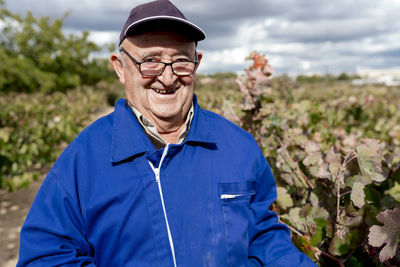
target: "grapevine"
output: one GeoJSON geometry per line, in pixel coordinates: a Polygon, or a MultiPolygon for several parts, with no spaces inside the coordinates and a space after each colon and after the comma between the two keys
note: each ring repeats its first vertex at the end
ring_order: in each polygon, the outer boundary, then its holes
{"type": "MultiPolygon", "coordinates": [[[[273,207],[278,213],[281,219],[292,231],[295,245],[321,266],[332,263],[342,266],[349,264],[388,266],[400,264],[399,244],[398,239],[400,232],[400,189],[399,154],[400,120],[398,94],[394,93],[396,99],[377,99],[368,89],[364,89],[359,98],[351,94],[350,90],[341,88],[337,91],[343,95],[336,98],[325,98],[322,94],[318,103],[306,98],[312,95],[295,84],[290,88],[275,87],[270,78],[273,70],[265,56],[254,52],[247,58],[253,60],[253,64],[246,69],[246,76],[235,80],[242,95],[241,110],[236,112],[238,118],[236,122],[254,135],[272,166],[278,187],[278,199],[273,207]],[[382,118],[370,111],[372,107],[380,109],[386,115],[391,114],[387,127],[381,123],[382,118]]],[[[326,87],[324,95],[339,93],[326,87]]],[[[390,88],[380,88],[382,92],[390,88]]]]}

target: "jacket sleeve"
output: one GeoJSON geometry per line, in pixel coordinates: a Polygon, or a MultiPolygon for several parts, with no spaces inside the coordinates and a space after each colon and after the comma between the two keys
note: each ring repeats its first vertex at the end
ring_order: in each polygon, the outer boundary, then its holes
{"type": "MultiPolygon", "coordinates": [[[[21,230],[19,260],[17,266],[95,266],[95,262],[93,258],[93,251],[90,245],[85,238],[86,226],[81,210],[78,194],[73,188],[72,182],[69,186],[63,185],[56,173],[50,171],[42,185],[21,230]]],[[[70,175],[74,171],[65,171],[70,175]]],[[[68,179],[74,180],[72,176],[68,179]]]]}
{"type": "Polygon", "coordinates": [[[278,222],[278,217],[276,213],[269,209],[271,205],[277,197],[276,184],[266,159],[264,168],[261,174],[258,178],[258,188],[257,193],[250,204],[250,216],[249,235],[250,239],[249,258],[254,266],[272,266],[276,267],[281,266],[289,267],[296,266],[306,267],[311,266],[317,266],[306,255],[302,253],[292,244],[289,229],[283,224],[278,222]]]}

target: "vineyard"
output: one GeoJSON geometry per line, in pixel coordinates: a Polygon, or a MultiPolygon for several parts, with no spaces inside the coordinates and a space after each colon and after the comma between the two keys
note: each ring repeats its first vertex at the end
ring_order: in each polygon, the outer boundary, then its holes
{"type": "MultiPolygon", "coordinates": [[[[270,71],[266,59],[252,56],[256,63],[246,70],[247,76],[238,78],[234,75],[222,74],[199,77],[197,93],[201,106],[219,113],[245,128],[255,136],[271,165],[278,184],[278,198],[273,208],[280,216],[281,220],[291,228],[293,241],[304,252],[322,266],[395,266],[399,264],[400,198],[400,88],[376,86],[355,87],[346,82],[298,83],[285,76],[269,79],[270,71]],[[257,63],[261,58],[265,60],[263,64],[257,63]]],[[[62,150],[88,123],[90,115],[113,103],[123,92],[122,87],[111,84],[100,84],[94,87],[84,87],[70,90],[66,93],[16,93],[0,94],[0,134],[1,186],[13,190],[26,186],[34,179],[47,171],[62,150]]]]}
{"type": "MultiPolygon", "coordinates": [[[[277,182],[278,198],[272,208],[279,214],[281,221],[291,229],[292,239],[296,246],[321,266],[400,266],[400,88],[380,86],[352,86],[350,80],[325,77],[316,80],[292,79],[285,75],[274,77],[272,68],[263,55],[253,53],[248,58],[250,65],[243,76],[227,73],[208,75],[199,75],[196,93],[202,107],[219,113],[253,134],[270,164],[277,182]]],[[[62,19],[52,23],[47,19],[38,20],[31,15],[24,19],[1,8],[0,18],[5,26],[1,35],[16,38],[0,38],[0,59],[11,64],[0,67],[0,189],[12,191],[25,187],[39,177],[43,177],[65,147],[85,127],[91,122],[93,115],[113,105],[118,98],[123,96],[123,90],[103,61],[90,61],[89,53],[100,49],[87,40],[87,33],[78,38],[61,34],[62,19]],[[70,50],[54,45],[68,42],[70,50]],[[35,42],[29,41],[23,31],[35,37],[35,42]],[[49,60],[49,55],[63,53],[55,60],[49,60]],[[37,44],[42,39],[47,46],[41,48],[37,44]],[[79,68],[73,68],[78,57],[80,61],[79,68]],[[25,55],[17,56],[20,51],[25,51],[25,55]],[[14,27],[16,21],[22,27],[14,27]],[[66,74],[58,77],[57,72],[66,74]]]]}
{"type": "Polygon", "coordinates": [[[254,135],[271,165],[278,184],[278,198],[273,208],[280,216],[281,221],[287,224],[292,231],[292,238],[297,247],[322,266],[399,266],[400,200],[400,88],[378,86],[356,87],[347,82],[297,83],[284,76],[269,80],[272,69],[263,55],[253,53],[249,58],[255,63],[246,70],[246,78],[219,81],[217,86],[209,80],[201,81],[200,99],[204,106],[222,114],[246,129],[254,135]]]}

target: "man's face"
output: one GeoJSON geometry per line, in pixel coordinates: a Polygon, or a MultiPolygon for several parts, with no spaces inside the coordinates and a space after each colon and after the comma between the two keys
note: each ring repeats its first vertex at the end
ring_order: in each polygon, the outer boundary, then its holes
{"type": "MultiPolygon", "coordinates": [[[[128,56],[122,53],[121,57],[124,57],[125,64],[120,64],[116,63],[117,59],[111,55],[111,60],[115,68],[119,66],[120,70],[116,69],[121,82],[125,85],[125,91],[128,101],[147,118],[158,126],[160,121],[165,122],[174,127],[180,127],[185,120],[186,115],[191,106],[195,87],[196,78],[195,73],[187,76],[177,76],[172,71],[171,66],[167,66],[162,74],[154,77],[143,76],[139,70],[139,66],[130,60],[128,56]]],[[[195,61],[195,43],[182,36],[172,32],[152,32],[129,37],[122,42],[122,47],[133,57],[139,62],[148,61],[159,61],[167,63],[182,60],[188,60],[195,61]]],[[[201,53],[199,53],[198,60],[200,61],[201,57],[201,53]]]]}

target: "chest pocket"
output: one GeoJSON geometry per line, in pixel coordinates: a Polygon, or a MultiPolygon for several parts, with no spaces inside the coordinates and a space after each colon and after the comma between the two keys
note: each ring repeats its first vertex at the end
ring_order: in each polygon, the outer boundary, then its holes
{"type": "Polygon", "coordinates": [[[248,250],[249,246],[248,229],[250,214],[250,201],[252,196],[256,194],[256,182],[232,182],[230,183],[219,183],[219,189],[220,201],[223,212],[225,223],[225,228],[227,244],[227,253],[229,266],[248,266],[248,250]]]}

